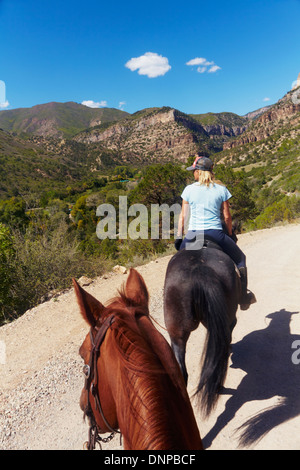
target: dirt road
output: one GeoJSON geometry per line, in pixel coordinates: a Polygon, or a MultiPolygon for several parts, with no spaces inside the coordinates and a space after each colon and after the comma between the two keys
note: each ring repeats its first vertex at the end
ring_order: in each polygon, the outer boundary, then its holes
{"type": "MultiPolygon", "coordinates": [[[[300,225],[289,225],[239,236],[239,245],[246,254],[249,274],[249,287],[256,293],[257,303],[247,311],[238,311],[238,322],[233,334],[233,344],[226,384],[226,394],[221,395],[217,407],[209,418],[204,420],[195,406],[195,414],[206,449],[300,449],[300,229],[300,225]]],[[[0,372],[1,380],[0,403],[0,449],[80,449],[87,436],[87,424],[83,422],[78,403],[83,382],[81,360],[78,355],[78,349],[88,329],[79,314],[74,294],[72,290],[33,309],[11,324],[0,327],[0,372]]],[[[151,315],[163,326],[162,289],[166,269],[170,256],[138,268],[147,283],[151,298],[151,315]]],[[[187,350],[187,364],[190,380],[188,389],[191,396],[198,380],[200,369],[200,359],[206,331],[201,326],[191,335],[187,350]]],[[[85,288],[103,302],[111,298],[127,276],[120,274],[110,274],[107,279],[99,278],[85,288]]],[[[115,438],[105,449],[121,450],[119,439],[115,438]]],[[[159,328],[166,337],[166,332],[159,328]]]]}

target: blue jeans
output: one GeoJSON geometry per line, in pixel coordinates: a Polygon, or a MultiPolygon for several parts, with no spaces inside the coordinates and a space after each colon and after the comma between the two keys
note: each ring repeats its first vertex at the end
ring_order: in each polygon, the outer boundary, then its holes
{"type": "MultiPolygon", "coordinates": [[[[209,229],[204,231],[204,238],[206,234],[212,241],[218,244],[229,257],[234,261],[238,268],[246,267],[246,257],[242,251],[230,237],[222,230],[209,229]]],[[[187,244],[192,243],[198,238],[203,241],[203,231],[189,230],[181,245],[179,250],[185,249],[187,244]]],[[[199,246],[200,249],[203,246],[199,246]]]]}

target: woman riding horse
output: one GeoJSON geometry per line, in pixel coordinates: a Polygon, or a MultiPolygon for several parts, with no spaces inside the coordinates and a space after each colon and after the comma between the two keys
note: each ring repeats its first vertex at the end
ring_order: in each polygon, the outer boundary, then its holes
{"type": "Polygon", "coordinates": [[[242,293],[240,301],[240,309],[247,310],[252,303],[256,302],[254,294],[247,289],[247,277],[246,258],[244,254],[233,239],[232,228],[232,219],[229,206],[229,200],[232,196],[226,187],[216,182],[213,173],[213,163],[209,158],[201,156],[197,156],[192,166],[187,168],[188,171],[193,171],[194,175],[195,183],[188,185],[184,190],[181,196],[183,200],[181,213],[179,219],[177,238],[175,241],[175,246],[177,250],[188,249],[198,249],[197,244],[197,240],[207,238],[218,244],[226,254],[228,254],[235,263],[240,273],[242,293]],[[182,240],[183,230],[188,219],[188,213],[190,209],[190,217],[188,231],[185,238],[182,240]],[[221,216],[222,211],[228,234],[225,233],[222,227],[221,216]]]}

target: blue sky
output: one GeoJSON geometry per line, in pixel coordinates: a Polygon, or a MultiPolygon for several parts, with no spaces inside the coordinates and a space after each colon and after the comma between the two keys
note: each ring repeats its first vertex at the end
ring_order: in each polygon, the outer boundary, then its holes
{"type": "Polygon", "coordinates": [[[1,50],[0,73],[0,100],[2,109],[11,109],[55,101],[61,102],[72,101],[98,107],[104,106],[123,109],[131,113],[147,107],[166,106],[174,107],[186,113],[200,113],[230,111],[241,115],[277,101],[290,89],[300,70],[300,0],[281,0],[209,1],[145,0],[141,1],[57,0],[46,2],[39,0],[0,0],[0,36],[1,50]]]}

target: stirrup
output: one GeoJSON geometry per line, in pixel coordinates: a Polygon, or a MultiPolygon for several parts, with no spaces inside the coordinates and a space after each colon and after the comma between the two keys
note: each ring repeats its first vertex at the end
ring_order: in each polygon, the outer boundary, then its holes
{"type": "Polygon", "coordinates": [[[240,304],[240,308],[241,310],[245,310],[249,309],[250,305],[256,303],[257,301],[255,295],[249,290],[247,290],[247,294],[246,295],[242,300],[240,304]]]}

